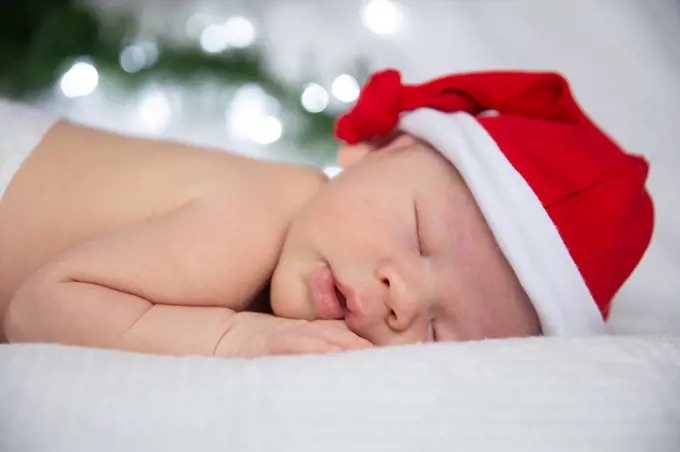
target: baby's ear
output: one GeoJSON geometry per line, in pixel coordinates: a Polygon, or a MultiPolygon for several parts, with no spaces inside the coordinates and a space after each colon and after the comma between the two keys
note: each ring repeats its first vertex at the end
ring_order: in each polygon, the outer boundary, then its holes
{"type": "Polygon", "coordinates": [[[341,145],[338,151],[338,158],[337,158],[339,166],[346,169],[361,161],[369,152],[375,151],[375,146],[369,143],[364,142],[352,145],[346,144],[341,145]]]}
{"type": "Polygon", "coordinates": [[[411,145],[416,141],[411,135],[398,131],[396,131],[390,134],[373,140],[369,142],[364,142],[352,145],[344,144],[340,146],[338,153],[338,164],[344,169],[348,168],[362,160],[368,153],[393,148],[411,145]]]}

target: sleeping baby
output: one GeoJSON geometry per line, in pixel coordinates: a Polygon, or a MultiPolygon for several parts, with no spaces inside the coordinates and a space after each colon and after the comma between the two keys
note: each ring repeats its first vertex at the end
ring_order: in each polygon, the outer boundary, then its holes
{"type": "Polygon", "coordinates": [[[77,125],[29,107],[0,103],[0,318],[4,342],[49,342],[160,354],[240,357],[331,352],[432,341],[463,341],[543,335],[573,336],[603,334],[611,300],[636,267],[649,244],[653,228],[653,205],[645,186],[649,166],[643,158],[626,153],[589,119],[577,104],[564,78],[552,72],[483,72],[451,75],[418,85],[403,85],[399,72],[388,70],[373,74],[353,108],[339,119],[335,133],[341,144],[337,158],[344,171],[330,180],[315,168],[252,159],[230,153],[119,135],[77,125]]]}

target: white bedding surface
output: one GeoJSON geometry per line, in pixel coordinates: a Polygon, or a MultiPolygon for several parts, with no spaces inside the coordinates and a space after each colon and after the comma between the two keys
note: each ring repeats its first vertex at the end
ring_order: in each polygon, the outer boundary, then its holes
{"type": "Polygon", "coordinates": [[[288,450],[293,451],[501,451],[677,451],[680,447],[680,337],[603,337],[587,339],[538,339],[412,346],[326,356],[228,360],[190,357],[175,358],[43,345],[0,346],[0,451],[228,451],[288,450]]]}

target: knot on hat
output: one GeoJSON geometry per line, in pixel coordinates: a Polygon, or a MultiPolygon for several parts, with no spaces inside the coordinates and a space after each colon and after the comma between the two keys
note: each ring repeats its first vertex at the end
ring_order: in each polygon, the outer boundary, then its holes
{"type": "Polygon", "coordinates": [[[567,83],[560,75],[549,73],[494,72],[469,73],[446,76],[422,84],[403,85],[399,71],[389,69],[374,74],[362,90],[354,107],[339,118],[335,131],[338,139],[350,144],[366,141],[389,134],[399,123],[401,113],[427,107],[445,113],[464,112],[473,115],[478,115],[486,110],[495,110],[502,114],[573,124],[583,122],[588,122],[570,95],[567,83]]]}
{"type": "Polygon", "coordinates": [[[350,144],[366,141],[389,134],[399,123],[401,113],[423,107],[427,107],[446,112],[465,111],[475,114],[484,108],[467,91],[466,77],[450,76],[419,85],[403,85],[399,71],[393,69],[389,69],[374,74],[363,88],[355,105],[350,111],[339,118],[335,131],[338,139],[350,144]]]}
{"type": "Polygon", "coordinates": [[[389,133],[396,127],[400,119],[401,103],[403,92],[403,87],[400,74],[395,70],[387,70],[373,75],[362,90],[357,101],[350,114],[343,115],[337,122],[336,134],[339,139],[351,144],[369,140],[389,133]]]}

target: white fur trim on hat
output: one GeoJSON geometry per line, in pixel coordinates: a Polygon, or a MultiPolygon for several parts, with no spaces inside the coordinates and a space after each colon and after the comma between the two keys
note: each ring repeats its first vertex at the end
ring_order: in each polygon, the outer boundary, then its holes
{"type": "Polygon", "coordinates": [[[538,198],[519,172],[513,167],[492,137],[473,116],[462,112],[450,114],[424,108],[402,115],[399,128],[426,141],[439,150],[458,170],[466,182],[496,239],[537,312],[544,335],[551,336],[605,334],[604,321],[576,265],[563,242],[554,224],[538,198]]]}

